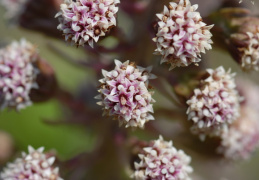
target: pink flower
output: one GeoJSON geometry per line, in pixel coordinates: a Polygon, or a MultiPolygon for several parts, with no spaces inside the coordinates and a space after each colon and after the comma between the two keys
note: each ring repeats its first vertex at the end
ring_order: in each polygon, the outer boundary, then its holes
{"type": "Polygon", "coordinates": [[[4,168],[2,173],[0,175],[1,179],[8,180],[16,180],[21,179],[25,180],[29,179],[34,180],[61,180],[63,179],[59,177],[59,169],[57,168],[53,168],[52,166],[55,160],[55,157],[48,157],[50,156],[43,153],[44,149],[43,147],[40,148],[36,150],[30,146],[28,147],[29,153],[30,154],[22,153],[22,158],[18,158],[13,162],[15,163],[10,163],[4,168]]]}
{"type": "Polygon", "coordinates": [[[6,107],[11,108],[15,108],[18,110],[22,109],[32,104],[29,95],[32,88],[38,88],[36,81],[36,79],[38,72],[36,68],[33,63],[37,60],[38,56],[37,48],[30,43],[23,39],[19,42],[14,42],[8,46],[0,50],[0,105],[2,109],[6,107]]]}
{"type": "Polygon", "coordinates": [[[193,63],[197,64],[200,60],[201,53],[205,53],[205,50],[211,49],[212,40],[211,39],[212,35],[210,32],[210,30],[214,25],[208,26],[203,22],[199,12],[197,12],[198,5],[191,6],[190,0],[180,0],[179,4],[172,2],[169,5],[169,7],[164,6],[164,11],[160,14],[156,14],[160,21],[158,23],[158,31],[153,41],[156,42],[157,48],[155,51],[155,54],[162,55],[161,63],[165,62],[171,65],[170,70],[176,67],[187,66],[193,63]]]}
{"type": "Polygon", "coordinates": [[[101,84],[101,88],[99,89],[100,95],[95,98],[102,100],[98,104],[103,106],[104,114],[111,116],[119,120],[120,124],[126,124],[126,127],[132,126],[133,127],[143,127],[146,122],[150,120],[154,120],[154,117],[150,114],[154,112],[152,103],[155,102],[152,96],[153,92],[150,89],[149,84],[149,80],[156,77],[150,73],[152,67],[145,68],[139,67],[132,63],[129,63],[129,61],[122,63],[118,60],[114,60],[116,65],[115,69],[109,72],[104,70],[102,71],[104,78],[100,80],[101,84]]]}
{"type": "Polygon", "coordinates": [[[230,71],[225,71],[223,67],[219,67],[215,70],[207,69],[208,77],[200,82],[200,87],[195,89],[193,94],[191,98],[187,102],[188,108],[187,112],[188,116],[188,119],[192,121],[193,125],[191,129],[194,134],[199,134],[201,139],[204,139],[206,135],[217,136],[221,134],[223,130],[227,130],[229,125],[239,117],[240,105],[241,99],[236,89],[236,85],[234,79],[235,74],[231,74],[230,71]]]}
{"type": "Polygon", "coordinates": [[[173,145],[172,141],[168,142],[163,140],[162,136],[157,140],[151,141],[150,146],[144,148],[144,153],[139,155],[140,161],[139,163],[135,162],[135,171],[132,177],[136,180],[191,180],[189,175],[193,170],[191,166],[190,167],[191,158],[187,155],[181,150],[177,150],[173,145]]]}
{"type": "Polygon", "coordinates": [[[66,41],[71,41],[71,43],[84,46],[87,42],[93,48],[93,43],[98,41],[100,37],[105,35],[112,27],[116,26],[116,14],[119,8],[115,6],[121,1],[117,0],[76,0],[75,2],[72,0],[65,0],[63,5],[61,3],[61,11],[55,16],[59,18],[60,23],[58,29],[62,31],[66,41]]]}

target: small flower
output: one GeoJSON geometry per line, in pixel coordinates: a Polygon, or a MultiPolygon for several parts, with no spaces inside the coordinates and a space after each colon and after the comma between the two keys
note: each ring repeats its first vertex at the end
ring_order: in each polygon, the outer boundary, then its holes
{"type": "Polygon", "coordinates": [[[242,106],[241,110],[241,114],[240,118],[231,125],[228,131],[224,132],[221,137],[222,139],[220,147],[217,149],[219,153],[223,154],[225,158],[229,159],[234,160],[248,159],[251,155],[259,146],[259,124],[258,117],[259,115],[258,110],[248,106],[242,106]]]}
{"type": "Polygon", "coordinates": [[[151,142],[150,146],[143,148],[143,154],[139,154],[140,161],[139,163],[135,162],[135,171],[132,177],[136,180],[189,180],[191,179],[189,175],[193,170],[191,166],[190,167],[191,158],[187,155],[181,150],[177,150],[173,145],[172,141],[168,142],[163,140],[161,135],[160,138],[151,142]]]}
{"type": "Polygon", "coordinates": [[[187,102],[188,108],[187,112],[188,116],[188,120],[192,120],[193,124],[191,129],[194,134],[199,134],[201,139],[205,139],[205,135],[216,136],[220,135],[223,130],[227,130],[228,126],[239,117],[240,103],[241,99],[236,89],[236,85],[234,79],[235,74],[231,74],[230,70],[226,72],[223,67],[218,67],[216,70],[208,69],[207,70],[208,75],[206,79],[200,81],[200,88],[196,88],[193,95],[187,102]]]}
{"type": "Polygon", "coordinates": [[[22,12],[24,9],[24,4],[29,0],[1,0],[0,3],[7,11],[5,15],[8,19],[14,19],[18,17],[22,12]]]}
{"type": "Polygon", "coordinates": [[[13,163],[9,163],[3,170],[3,171],[0,175],[1,179],[6,180],[12,180],[21,179],[25,180],[29,179],[36,180],[61,180],[63,179],[59,177],[59,169],[57,168],[53,168],[52,166],[55,160],[55,157],[51,157],[48,155],[43,153],[44,149],[43,147],[40,148],[36,150],[30,146],[28,148],[29,154],[23,153],[21,158],[17,158],[13,163]]]}
{"type": "Polygon", "coordinates": [[[22,109],[32,104],[29,95],[32,88],[37,88],[36,78],[39,71],[34,67],[33,63],[37,60],[38,56],[37,48],[30,43],[23,39],[19,42],[13,42],[8,46],[0,50],[0,107],[3,108],[7,107],[10,108],[15,108],[18,110],[22,109]]]}
{"type": "Polygon", "coordinates": [[[58,29],[62,31],[66,41],[70,41],[77,45],[85,45],[87,42],[93,48],[93,43],[98,41],[101,36],[105,36],[108,31],[113,27],[116,26],[116,14],[118,10],[117,4],[120,3],[120,0],[76,0],[75,2],[72,0],[65,0],[64,3],[60,5],[61,11],[55,16],[59,18],[60,23],[58,29]]]}
{"type": "Polygon", "coordinates": [[[100,95],[95,98],[103,100],[97,104],[104,106],[104,114],[115,117],[115,119],[119,119],[120,125],[126,124],[126,127],[139,127],[143,128],[145,123],[150,120],[154,120],[154,117],[150,114],[154,112],[152,103],[155,102],[152,96],[153,92],[150,89],[149,83],[149,79],[153,79],[156,77],[150,73],[152,68],[151,67],[145,68],[137,66],[133,63],[129,63],[129,61],[122,63],[118,60],[114,60],[116,65],[115,69],[109,72],[104,70],[102,71],[104,78],[100,80],[101,84],[100,95]]]}
{"type": "Polygon", "coordinates": [[[176,67],[187,66],[193,63],[197,64],[197,62],[200,62],[201,53],[205,53],[205,50],[211,49],[212,40],[211,39],[212,35],[209,30],[214,26],[212,25],[208,26],[203,22],[199,12],[197,12],[198,5],[191,6],[190,0],[180,0],[179,4],[172,2],[170,3],[169,7],[164,6],[164,11],[160,14],[156,14],[160,21],[158,23],[158,30],[156,36],[152,41],[156,42],[157,48],[155,51],[155,54],[162,55],[161,63],[167,62],[167,63],[171,64],[170,70],[176,67]]]}

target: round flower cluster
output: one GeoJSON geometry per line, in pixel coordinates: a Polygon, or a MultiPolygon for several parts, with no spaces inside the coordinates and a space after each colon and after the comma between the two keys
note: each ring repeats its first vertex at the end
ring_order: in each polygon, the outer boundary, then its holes
{"type": "Polygon", "coordinates": [[[231,125],[228,131],[224,132],[221,137],[222,139],[220,147],[218,148],[218,152],[224,155],[225,158],[235,160],[248,159],[255,150],[255,149],[259,147],[259,123],[258,118],[259,114],[257,110],[244,105],[241,109],[241,114],[240,118],[231,125]]]}
{"type": "Polygon", "coordinates": [[[43,153],[44,149],[43,147],[40,148],[36,150],[29,146],[28,149],[30,154],[22,153],[22,158],[18,158],[13,162],[15,163],[9,163],[6,168],[4,168],[2,173],[0,175],[1,179],[8,180],[28,179],[33,180],[61,180],[63,179],[59,177],[59,169],[57,168],[53,168],[52,166],[55,160],[55,157],[47,157],[49,156],[43,153]]]}
{"type": "Polygon", "coordinates": [[[139,155],[140,161],[139,163],[135,162],[135,171],[132,177],[137,180],[146,180],[150,179],[155,180],[189,180],[191,179],[189,175],[193,170],[191,166],[190,167],[191,158],[185,154],[182,150],[177,150],[173,145],[172,141],[168,142],[163,140],[161,136],[158,140],[152,141],[150,146],[143,149],[145,153],[139,155]]]}
{"type": "Polygon", "coordinates": [[[251,71],[253,70],[258,71],[259,69],[259,30],[258,28],[258,32],[254,34],[255,33],[247,32],[246,34],[248,43],[247,47],[243,48],[240,48],[240,51],[242,51],[241,64],[242,69],[245,71],[251,71]]]}
{"type": "Polygon", "coordinates": [[[171,64],[170,70],[176,67],[187,66],[193,63],[197,64],[200,60],[201,53],[205,53],[205,50],[211,49],[212,40],[211,39],[212,35],[210,32],[210,30],[214,25],[208,26],[203,22],[199,12],[196,12],[198,5],[191,6],[190,0],[180,0],[178,4],[173,2],[170,3],[169,7],[164,7],[163,13],[157,15],[160,21],[158,23],[158,31],[153,41],[156,42],[157,48],[155,51],[155,54],[162,55],[161,63],[165,62],[171,64]]]}
{"type": "Polygon", "coordinates": [[[19,110],[28,106],[32,103],[29,96],[30,92],[32,88],[37,88],[36,78],[39,71],[34,67],[33,63],[37,60],[38,56],[37,48],[30,43],[23,39],[19,42],[13,42],[8,46],[0,50],[0,104],[1,108],[9,107],[10,108],[15,108],[19,110]]]}
{"type": "Polygon", "coordinates": [[[152,67],[145,68],[137,66],[133,63],[129,63],[129,61],[122,63],[118,60],[114,60],[116,65],[115,69],[109,72],[102,70],[104,78],[100,80],[101,84],[100,95],[95,98],[103,100],[97,104],[104,106],[104,114],[115,117],[115,119],[119,119],[120,125],[126,124],[126,127],[139,127],[143,128],[145,123],[150,120],[154,120],[154,117],[150,114],[154,112],[152,103],[155,102],[152,96],[153,92],[148,90],[150,90],[149,79],[154,79],[156,75],[150,74],[152,67]]]}
{"type": "Polygon", "coordinates": [[[7,11],[5,15],[7,16],[5,17],[12,19],[10,18],[14,18],[20,15],[23,10],[24,6],[24,4],[29,0],[1,0],[0,3],[7,11]]]}
{"type": "Polygon", "coordinates": [[[188,116],[188,120],[192,120],[193,124],[191,129],[194,134],[199,134],[201,139],[205,139],[205,135],[216,136],[220,135],[222,132],[222,130],[227,130],[228,126],[235,120],[239,117],[240,103],[241,99],[236,89],[236,85],[234,79],[235,73],[231,74],[230,70],[226,72],[223,67],[219,67],[215,70],[207,69],[207,78],[200,81],[200,88],[196,88],[193,95],[191,97],[187,102],[188,107],[187,112],[188,116]]]}
{"type": "Polygon", "coordinates": [[[65,0],[64,4],[61,4],[61,11],[55,16],[59,18],[60,23],[58,29],[62,31],[66,41],[70,41],[73,44],[80,45],[84,46],[86,42],[93,48],[93,43],[98,41],[100,37],[105,35],[112,27],[116,26],[116,14],[119,8],[115,6],[121,1],[117,0],[76,0],[75,2],[72,0],[65,0]]]}

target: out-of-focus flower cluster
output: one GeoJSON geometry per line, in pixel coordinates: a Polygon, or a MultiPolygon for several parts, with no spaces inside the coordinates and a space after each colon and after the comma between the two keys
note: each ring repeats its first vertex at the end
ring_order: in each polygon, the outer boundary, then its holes
{"type": "Polygon", "coordinates": [[[103,70],[103,74],[104,78],[100,80],[101,83],[100,94],[97,98],[103,100],[97,104],[104,106],[104,114],[106,115],[113,116],[119,120],[120,124],[126,124],[126,127],[143,127],[146,122],[150,120],[154,120],[154,117],[150,114],[154,112],[152,103],[155,102],[152,96],[153,92],[150,89],[149,83],[149,79],[154,79],[156,75],[150,74],[152,67],[144,68],[136,65],[127,61],[123,63],[115,59],[116,68],[109,72],[103,70]]]}
{"type": "Polygon", "coordinates": [[[53,168],[52,166],[55,160],[55,158],[43,153],[44,149],[43,147],[40,148],[36,150],[30,146],[28,147],[29,153],[30,154],[22,153],[22,158],[18,158],[13,162],[15,163],[9,163],[7,166],[0,175],[1,179],[8,180],[24,179],[39,180],[61,180],[63,179],[59,177],[59,169],[57,168],[53,168]]]}
{"type": "Polygon", "coordinates": [[[157,48],[154,53],[162,56],[161,64],[165,62],[171,64],[170,70],[176,67],[183,66],[187,66],[193,63],[197,64],[200,60],[201,53],[205,53],[205,50],[211,49],[212,40],[211,39],[212,35],[210,32],[210,30],[214,25],[208,26],[203,22],[199,12],[197,12],[198,5],[194,5],[192,6],[189,0],[180,0],[179,4],[171,2],[167,8],[165,5],[163,13],[157,15],[160,21],[158,23],[158,31],[153,41],[156,42],[157,48]]]}
{"type": "Polygon", "coordinates": [[[139,180],[145,180],[149,179],[156,180],[174,180],[190,180],[190,174],[193,170],[191,166],[190,167],[191,158],[187,155],[181,150],[177,150],[173,145],[172,141],[168,142],[163,140],[162,135],[158,140],[152,141],[149,146],[143,149],[143,154],[139,154],[140,162],[135,162],[135,171],[133,175],[134,179],[139,180]]]}
{"type": "Polygon", "coordinates": [[[19,110],[28,106],[32,103],[29,96],[30,92],[32,88],[37,88],[36,78],[39,71],[34,67],[33,63],[38,59],[38,53],[36,47],[30,43],[23,39],[19,42],[13,42],[8,46],[0,50],[0,104],[1,108],[9,107],[10,108],[15,108],[19,110]]]}
{"type": "Polygon", "coordinates": [[[22,13],[24,6],[24,4],[29,0],[1,0],[0,3],[3,7],[7,10],[6,15],[7,18],[11,18],[12,19],[17,17],[22,13]]]}
{"type": "Polygon", "coordinates": [[[239,117],[240,105],[240,101],[241,99],[236,89],[236,85],[234,79],[235,73],[231,74],[230,70],[226,72],[223,67],[219,67],[216,69],[207,69],[207,78],[200,81],[200,87],[195,89],[193,94],[191,98],[187,101],[188,107],[187,113],[188,115],[188,119],[192,121],[193,125],[191,129],[194,134],[199,134],[202,139],[204,139],[205,135],[216,136],[221,135],[222,131],[227,130],[229,125],[239,117]]]}
{"type": "Polygon", "coordinates": [[[116,14],[119,8],[115,6],[121,1],[117,0],[76,0],[75,2],[72,0],[65,0],[63,5],[61,3],[61,11],[55,16],[59,18],[60,24],[57,28],[62,31],[66,41],[70,41],[73,44],[80,45],[84,46],[87,42],[92,48],[94,46],[94,42],[97,42],[101,36],[105,36],[105,35],[112,27],[116,26],[116,14]]]}

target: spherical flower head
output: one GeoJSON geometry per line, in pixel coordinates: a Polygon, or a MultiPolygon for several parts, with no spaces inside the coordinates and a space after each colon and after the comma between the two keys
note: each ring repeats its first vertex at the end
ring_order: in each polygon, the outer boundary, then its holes
{"type": "Polygon", "coordinates": [[[156,42],[157,48],[155,51],[155,54],[162,55],[161,63],[165,62],[171,65],[170,70],[176,67],[187,66],[194,62],[197,66],[197,62],[201,61],[201,53],[205,53],[205,50],[211,49],[212,40],[211,39],[212,35],[210,32],[210,30],[214,25],[208,26],[203,22],[199,12],[197,12],[198,5],[194,5],[192,6],[189,0],[180,0],[178,4],[173,2],[169,3],[169,7],[164,6],[164,11],[160,14],[156,14],[160,21],[158,23],[158,30],[156,36],[152,41],[156,42]]]}
{"type": "Polygon", "coordinates": [[[24,7],[25,3],[29,0],[1,0],[0,3],[6,10],[7,11],[5,15],[8,19],[14,19],[18,17],[22,12],[24,9],[24,7]]]}
{"type": "Polygon", "coordinates": [[[105,36],[105,35],[112,27],[116,26],[116,14],[118,10],[117,4],[120,3],[120,0],[75,0],[77,1],[69,0],[65,0],[63,4],[60,5],[61,11],[55,16],[59,18],[60,23],[58,29],[63,32],[66,41],[70,41],[73,44],[84,46],[87,42],[92,48],[95,41],[96,43],[101,36],[105,36]]]}
{"type": "Polygon", "coordinates": [[[173,145],[172,141],[168,142],[163,140],[163,139],[160,135],[160,138],[151,142],[149,147],[144,147],[144,154],[139,154],[140,162],[135,162],[135,171],[132,177],[136,180],[191,180],[190,175],[194,169],[190,166],[191,158],[187,155],[181,150],[177,150],[173,145]]]}
{"type": "Polygon", "coordinates": [[[28,106],[32,104],[30,99],[29,94],[32,88],[37,88],[36,78],[39,71],[34,67],[33,63],[37,60],[38,56],[37,48],[30,43],[23,39],[19,42],[13,42],[8,46],[0,50],[0,108],[6,108],[4,107],[13,108],[19,110],[28,106]]]}
{"type": "Polygon", "coordinates": [[[22,157],[21,158],[17,158],[13,163],[9,163],[3,170],[3,171],[0,175],[1,179],[6,180],[15,180],[20,179],[25,180],[29,179],[36,180],[61,180],[63,179],[59,177],[59,170],[58,168],[54,168],[52,167],[55,160],[55,157],[53,157],[43,153],[44,149],[43,147],[40,148],[36,150],[30,146],[28,148],[29,152],[28,154],[24,153],[22,153],[22,157]]]}
{"type": "Polygon", "coordinates": [[[248,106],[242,106],[241,110],[241,114],[240,118],[231,125],[228,131],[224,132],[221,137],[222,138],[220,147],[217,149],[219,153],[223,154],[225,158],[232,160],[238,160],[249,159],[251,155],[259,146],[259,124],[258,117],[259,115],[258,110],[248,106]]]}
{"type": "Polygon", "coordinates": [[[109,72],[104,70],[102,71],[104,78],[100,80],[101,84],[101,88],[99,89],[100,95],[95,98],[102,100],[98,104],[103,106],[104,114],[107,115],[112,116],[120,121],[120,125],[124,124],[128,127],[139,127],[143,128],[145,123],[150,120],[154,120],[154,117],[150,114],[153,113],[153,103],[155,102],[152,96],[153,92],[150,90],[151,88],[149,85],[149,79],[154,79],[156,75],[150,74],[152,67],[145,68],[137,66],[135,64],[128,61],[122,63],[118,60],[114,60],[116,65],[115,69],[109,72]]]}
{"type": "Polygon", "coordinates": [[[200,87],[195,89],[193,94],[187,102],[188,107],[187,112],[188,116],[188,120],[192,121],[193,125],[191,129],[194,134],[199,134],[201,139],[204,139],[206,135],[217,136],[221,134],[223,130],[227,130],[229,125],[239,117],[240,105],[240,101],[241,99],[236,89],[236,85],[234,79],[235,74],[229,71],[225,71],[223,67],[219,67],[216,69],[207,69],[207,74],[206,78],[200,81],[200,87]]]}

